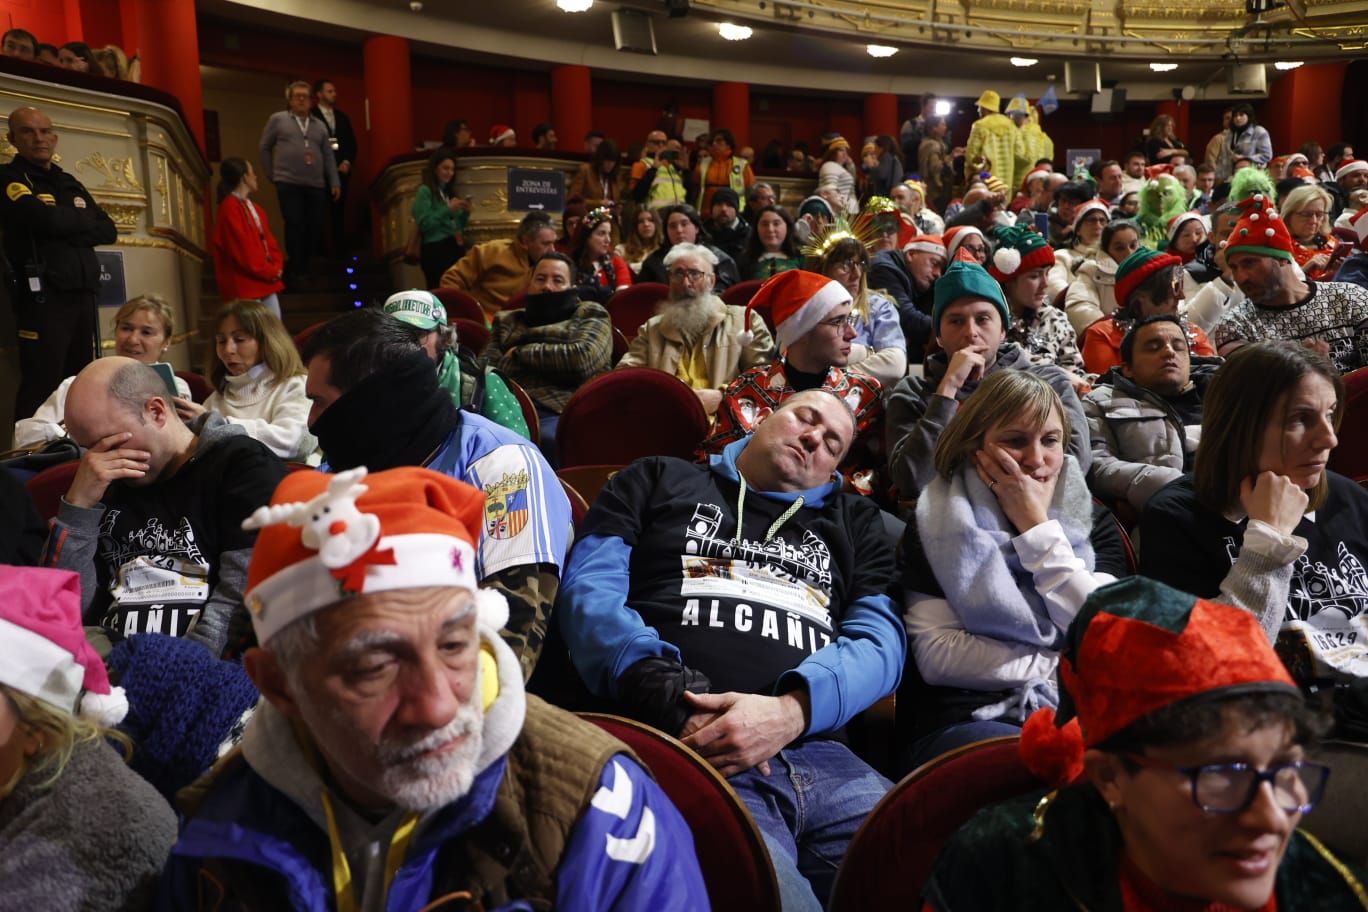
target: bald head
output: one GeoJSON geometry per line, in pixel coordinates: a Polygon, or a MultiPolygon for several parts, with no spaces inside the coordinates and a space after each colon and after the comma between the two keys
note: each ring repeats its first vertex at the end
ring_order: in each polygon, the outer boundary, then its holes
{"type": "Polygon", "coordinates": [[[847,417],[852,436],[856,429],[856,420],[854,412],[846,400],[826,388],[813,388],[796,393],[784,401],[774,412],[776,413],[798,408],[805,405],[816,407],[823,410],[830,408],[833,413],[838,409],[847,417]]]}
{"type": "Polygon", "coordinates": [[[40,109],[30,106],[23,106],[11,112],[8,119],[7,139],[16,147],[19,156],[42,168],[49,168],[57,145],[57,137],[50,119],[40,109]]]}

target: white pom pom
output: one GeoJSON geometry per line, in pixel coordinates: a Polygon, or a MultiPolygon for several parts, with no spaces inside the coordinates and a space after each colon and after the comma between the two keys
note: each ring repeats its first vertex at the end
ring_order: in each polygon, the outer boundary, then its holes
{"type": "Polygon", "coordinates": [[[503,629],[508,622],[509,612],[507,600],[503,594],[493,590],[481,588],[476,590],[474,597],[478,613],[477,620],[477,625],[484,626],[496,631],[503,629]]]}
{"type": "Polygon", "coordinates": [[[1271,209],[1266,211],[1267,218],[1271,221],[1278,219],[1278,214],[1275,210],[1271,209]]]}
{"type": "Polygon", "coordinates": [[[1265,235],[1270,238],[1275,236],[1276,233],[1274,229],[1270,227],[1265,230],[1265,235]]]}
{"type": "Polygon", "coordinates": [[[1265,198],[1262,193],[1257,193],[1251,198],[1257,202],[1262,202],[1265,198]]]}
{"type": "Polygon", "coordinates": [[[1021,265],[1022,257],[1019,251],[1010,247],[1004,247],[999,249],[994,253],[993,260],[994,265],[999,272],[1009,275],[1015,273],[1021,265]]]}
{"type": "Polygon", "coordinates": [[[1257,222],[1260,218],[1260,214],[1256,212],[1250,214],[1249,218],[1251,222],[1257,222]]]}
{"type": "Polygon", "coordinates": [[[1222,240],[1219,244],[1219,249],[1225,249],[1228,245],[1228,240],[1222,240]]]}
{"type": "Polygon", "coordinates": [[[77,713],[80,718],[107,728],[115,726],[125,718],[129,708],[124,689],[120,687],[113,687],[108,695],[87,691],[81,696],[77,713]]]}
{"type": "Polygon", "coordinates": [[[754,335],[749,329],[736,334],[736,338],[739,345],[745,346],[749,345],[753,341],[754,335]]]}

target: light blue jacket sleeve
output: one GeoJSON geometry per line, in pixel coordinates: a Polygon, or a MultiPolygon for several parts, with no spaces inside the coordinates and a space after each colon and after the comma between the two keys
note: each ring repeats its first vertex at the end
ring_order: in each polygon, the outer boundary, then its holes
{"type": "Polygon", "coordinates": [[[618,753],[605,766],[598,789],[583,817],[575,825],[557,871],[557,909],[567,912],[640,912],[708,912],[710,904],[695,852],[693,836],[680,813],[656,783],[632,759],[618,753]]]}
{"type": "Polygon", "coordinates": [[[903,670],[907,650],[906,633],[892,598],[884,594],[867,594],[854,601],[841,622],[837,639],[807,658],[796,668],[781,675],[774,691],[780,694],[805,686],[810,698],[810,723],[804,735],[813,735],[836,729],[848,723],[853,717],[896,689],[903,670]]]}
{"type": "Polygon", "coordinates": [[[871,292],[869,296],[870,302],[870,322],[865,332],[867,339],[856,337],[858,341],[876,351],[888,348],[906,349],[906,341],[901,325],[896,305],[885,297],[871,292]]]}
{"type": "Polygon", "coordinates": [[[593,694],[617,699],[616,683],[622,672],[641,659],[664,656],[679,662],[680,654],[676,647],[662,640],[655,629],[647,626],[638,613],[627,606],[631,550],[624,540],[616,536],[589,535],[576,544],[562,576],[556,605],[557,619],[577,671],[593,694]]]}

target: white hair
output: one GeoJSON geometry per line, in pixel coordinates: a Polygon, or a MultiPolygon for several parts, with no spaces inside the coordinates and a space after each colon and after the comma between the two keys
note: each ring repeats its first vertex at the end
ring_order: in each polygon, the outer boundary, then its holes
{"type": "Polygon", "coordinates": [[[1174,177],[1189,176],[1195,180],[1197,175],[1194,167],[1190,165],[1185,164],[1177,166],[1173,169],[1172,173],[1174,177]]]}
{"type": "Polygon", "coordinates": [[[663,259],[663,265],[667,269],[680,259],[687,256],[695,257],[708,263],[715,269],[719,264],[719,259],[710,249],[703,245],[687,243],[673,245],[663,259]]]}

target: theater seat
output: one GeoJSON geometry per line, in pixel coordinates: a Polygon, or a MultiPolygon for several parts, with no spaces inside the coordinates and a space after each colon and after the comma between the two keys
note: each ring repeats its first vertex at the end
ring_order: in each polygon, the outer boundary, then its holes
{"type": "Polygon", "coordinates": [[[459,344],[472,351],[477,355],[483,353],[491,338],[491,331],[483,322],[461,317],[449,319],[449,324],[455,328],[459,344]]]}
{"type": "Polygon", "coordinates": [[[723,777],[698,754],[673,737],[633,720],[607,714],[583,713],[579,715],[627,744],[637,755],[684,818],[695,839],[695,848],[713,912],[780,912],[778,885],[769,854],[750,812],[723,777]]]}
{"type": "Polygon", "coordinates": [[[585,498],[564,478],[560,478],[560,483],[570,503],[572,516],[572,524],[578,533],[581,522],[587,514],[589,506],[585,498]]]}
{"type": "Polygon", "coordinates": [[[1344,375],[1345,399],[1343,418],[1338,434],[1338,445],[1331,453],[1328,466],[1331,470],[1353,478],[1368,475],[1368,368],[1361,368],[1344,375]]]}
{"type": "Polygon", "coordinates": [[[628,340],[634,339],[642,325],[655,314],[656,306],[669,295],[669,287],[659,283],[646,282],[633,285],[616,292],[609,300],[606,306],[614,327],[620,330],[628,340]]]}
{"type": "Polygon", "coordinates": [[[500,375],[519,403],[526,423],[529,430],[529,439],[534,444],[540,445],[540,417],[535,403],[527,392],[512,379],[501,373],[500,375]]]}
{"type": "Polygon", "coordinates": [[[527,295],[526,292],[519,292],[511,297],[501,308],[501,312],[521,309],[525,308],[527,295]]]}
{"type": "Polygon", "coordinates": [[[478,300],[465,291],[453,288],[435,288],[430,291],[443,305],[447,313],[448,322],[459,318],[465,318],[487,325],[488,321],[484,311],[478,300]]]}
{"type": "Polygon", "coordinates": [[[46,520],[55,518],[59,509],[61,498],[68,490],[80,464],[78,459],[45,468],[26,482],[26,487],[40,515],[46,520]]]}
{"type": "Polygon", "coordinates": [[[613,341],[613,345],[611,359],[611,363],[615,366],[630,349],[630,341],[626,335],[615,326],[612,327],[613,341]]]}
{"type": "Polygon", "coordinates": [[[763,282],[762,280],[747,280],[731,286],[724,291],[720,296],[725,303],[732,306],[744,307],[748,305],[750,301],[763,282]]]}
{"type": "Polygon", "coordinates": [[[867,912],[874,909],[918,909],[920,893],[945,842],[980,809],[1044,787],[1025,767],[1018,753],[1018,737],[1009,736],[973,743],[937,758],[911,772],[879,802],[852,839],[835,881],[829,912],[867,912]]]}
{"type": "Polygon", "coordinates": [[[309,326],[294,335],[293,341],[298,351],[302,354],[304,349],[312,335],[328,321],[320,321],[309,326]]]}
{"type": "Polygon", "coordinates": [[[175,375],[185,381],[190,391],[192,400],[197,404],[201,404],[212,394],[213,389],[207,379],[198,373],[187,371],[176,371],[175,375]]]}
{"type": "Polygon", "coordinates": [[[556,435],[561,466],[627,464],[642,456],[663,455],[689,459],[708,431],[707,415],[693,390],[670,374],[649,368],[622,368],[596,377],[577,391],[563,409],[556,435]]]}
{"type": "Polygon", "coordinates": [[[600,492],[607,483],[623,466],[619,464],[607,465],[584,465],[560,468],[557,473],[560,478],[575,488],[584,498],[588,504],[592,505],[600,492]]]}

